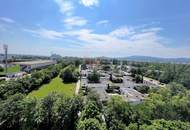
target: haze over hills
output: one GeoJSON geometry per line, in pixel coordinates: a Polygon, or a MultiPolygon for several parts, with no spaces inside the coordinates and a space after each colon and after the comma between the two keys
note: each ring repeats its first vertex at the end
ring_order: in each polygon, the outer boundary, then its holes
{"type": "Polygon", "coordinates": [[[131,56],[126,58],[131,61],[135,61],[150,62],[155,62],[170,63],[185,63],[190,64],[190,58],[164,58],[158,57],[144,56],[131,56]]]}
{"type": "Polygon", "coordinates": [[[109,57],[107,57],[101,56],[103,57],[99,57],[97,58],[104,59],[112,59],[112,58],[120,60],[127,60],[131,61],[144,62],[151,62],[166,63],[170,63],[185,64],[190,64],[190,58],[165,58],[159,57],[143,56],[136,56],[120,57],[111,57],[113,58],[109,57]]]}
{"type": "MultiPolygon", "coordinates": [[[[134,61],[145,62],[152,62],[167,63],[171,63],[186,64],[190,64],[190,58],[182,58],[184,57],[178,58],[166,58],[160,57],[144,56],[135,56],[119,57],[109,57],[104,56],[100,57],[89,57],[87,58],[92,58],[107,59],[111,59],[115,58],[113,59],[124,60],[134,61]]],[[[47,58],[51,56],[34,55],[30,55],[16,54],[8,54],[9,57],[28,57],[32,58],[30,57],[37,58],[47,58]]],[[[4,57],[3,55],[5,54],[0,54],[2,60],[4,57]]],[[[70,57],[70,56],[63,56],[63,57],[67,58],[65,57],[70,57]]],[[[74,56],[71,56],[71,58],[72,57],[74,56]]],[[[78,58],[80,58],[79,56],[78,58]]]]}

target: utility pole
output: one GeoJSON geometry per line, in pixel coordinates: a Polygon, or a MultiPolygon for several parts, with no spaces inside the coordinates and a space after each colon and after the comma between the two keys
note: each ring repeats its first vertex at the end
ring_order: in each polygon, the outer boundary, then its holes
{"type": "Polygon", "coordinates": [[[5,53],[5,71],[7,75],[7,57],[8,49],[8,45],[4,44],[3,46],[5,53]]]}

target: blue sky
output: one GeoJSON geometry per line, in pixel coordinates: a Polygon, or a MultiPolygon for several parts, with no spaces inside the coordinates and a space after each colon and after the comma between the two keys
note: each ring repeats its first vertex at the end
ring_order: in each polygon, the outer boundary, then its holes
{"type": "Polygon", "coordinates": [[[190,57],[190,7],[189,9],[190,1],[188,0],[159,0],[155,1],[151,0],[33,0],[29,1],[25,0],[0,0],[0,52],[3,52],[2,44],[8,44],[10,53],[22,54],[49,55],[55,53],[65,56],[80,56],[84,57],[97,56],[124,57],[134,55],[154,56],[161,57],[190,57]]]}

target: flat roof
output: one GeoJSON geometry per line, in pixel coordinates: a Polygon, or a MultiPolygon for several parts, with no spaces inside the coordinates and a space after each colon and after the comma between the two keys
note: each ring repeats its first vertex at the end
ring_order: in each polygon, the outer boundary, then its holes
{"type": "Polygon", "coordinates": [[[32,65],[37,64],[50,63],[55,61],[51,60],[35,60],[37,61],[33,61],[19,62],[13,62],[12,64],[25,65],[32,65]]]}

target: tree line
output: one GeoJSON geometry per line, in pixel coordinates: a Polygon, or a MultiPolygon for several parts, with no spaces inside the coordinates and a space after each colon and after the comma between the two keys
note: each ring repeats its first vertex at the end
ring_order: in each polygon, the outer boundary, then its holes
{"type": "Polygon", "coordinates": [[[58,75],[60,71],[61,67],[60,65],[54,65],[52,66],[51,66],[46,69],[41,70],[39,71],[35,71],[30,74],[27,75],[21,78],[13,79],[10,80],[2,83],[0,85],[0,100],[4,100],[8,98],[10,98],[8,97],[17,93],[27,94],[33,90],[38,88],[39,87],[43,84],[49,83],[51,80],[52,79],[58,75]]]}
{"type": "Polygon", "coordinates": [[[190,71],[190,65],[188,64],[182,64],[158,63],[143,63],[135,62],[130,64],[135,67],[136,67],[136,69],[132,69],[133,72],[137,74],[141,74],[141,75],[145,76],[158,80],[163,83],[167,83],[165,84],[172,82],[176,82],[181,84],[188,88],[190,88],[190,75],[189,77],[190,71]]]}
{"type": "Polygon", "coordinates": [[[0,129],[5,130],[37,130],[72,130],[76,125],[76,121],[78,117],[78,113],[81,108],[82,107],[80,98],[77,97],[73,98],[64,97],[63,95],[60,95],[53,93],[44,98],[40,100],[38,100],[34,98],[25,98],[25,96],[21,94],[17,93],[6,100],[1,101],[0,108],[0,129]]]}
{"type": "Polygon", "coordinates": [[[77,82],[79,74],[78,68],[72,64],[69,65],[62,70],[60,74],[60,79],[61,77],[64,83],[68,83],[77,82]]]}
{"type": "Polygon", "coordinates": [[[149,96],[143,103],[139,104],[131,104],[127,102],[118,96],[114,96],[106,102],[102,102],[99,97],[94,91],[90,91],[87,97],[75,97],[69,98],[59,94],[53,93],[49,95],[42,99],[27,98],[22,94],[18,93],[12,96],[6,100],[0,101],[0,129],[7,130],[15,129],[16,130],[44,130],[42,129],[51,130],[136,130],[159,129],[174,130],[178,129],[182,130],[186,130],[190,129],[190,112],[189,108],[190,104],[190,91],[188,90],[182,85],[174,83],[170,83],[167,88],[162,88],[158,90],[154,89],[149,90],[149,96]]]}

